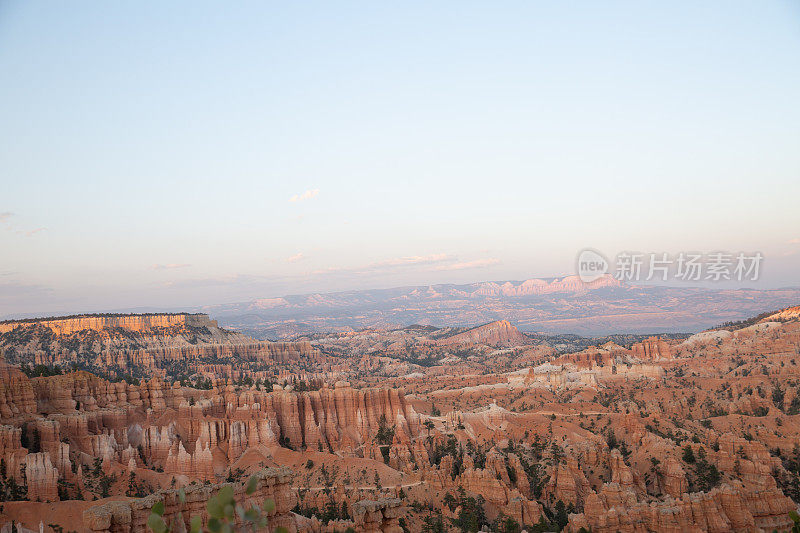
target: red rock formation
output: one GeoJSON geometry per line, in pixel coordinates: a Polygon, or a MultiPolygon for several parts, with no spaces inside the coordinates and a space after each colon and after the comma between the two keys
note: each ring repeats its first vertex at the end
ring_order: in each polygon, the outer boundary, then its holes
{"type": "Polygon", "coordinates": [[[59,319],[43,319],[0,323],[0,347],[6,346],[11,362],[67,366],[77,361],[100,367],[131,369],[156,375],[163,374],[176,360],[199,367],[198,359],[213,359],[227,362],[228,373],[232,373],[232,364],[242,361],[284,363],[304,358],[313,359],[320,354],[307,342],[261,342],[239,333],[222,329],[205,315],[177,314],[160,314],[156,315],[91,315],[59,319]]]}
{"type": "Polygon", "coordinates": [[[740,482],[720,487],[709,492],[684,495],[678,500],[668,500],[655,504],[637,503],[634,495],[614,484],[606,485],[600,494],[591,494],[587,499],[583,514],[572,515],[567,530],[574,533],[582,527],[598,533],[653,531],[704,531],[713,532],[771,530],[785,530],[792,525],[787,513],[796,506],[776,489],[766,490],[747,489],[740,482]]]}
{"type": "MultiPolygon", "coordinates": [[[[246,368],[236,375],[270,380],[269,392],[247,380],[217,379],[193,389],[155,377],[137,384],[113,383],[84,372],[29,380],[18,373],[5,381],[27,383],[34,408],[6,419],[0,429],[0,457],[18,482],[30,468],[30,496],[50,499],[59,480],[73,498],[79,489],[87,500],[105,493],[102,474],[116,475],[112,496],[196,483],[243,477],[267,465],[290,464],[299,478],[288,494],[303,494],[304,510],[345,503],[354,520],[296,519],[300,529],[328,533],[356,525],[363,530],[393,529],[402,515],[411,531],[422,529],[421,518],[408,506],[353,505],[396,495],[442,512],[445,519],[459,515],[451,498],[474,497],[483,503],[488,521],[509,516],[525,527],[538,523],[560,501],[582,512],[571,518],[570,529],[585,527],[597,531],[730,531],[785,530],[790,502],[781,491],[795,495],[791,467],[800,424],[795,420],[800,324],[785,322],[740,329],[715,342],[671,344],[676,360],[666,359],[661,341],[649,339],[630,351],[612,343],[559,357],[564,363],[545,378],[554,388],[540,386],[542,372],[553,367],[550,352],[538,354],[517,367],[520,350],[495,350],[474,339],[460,371],[452,362],[430,367],[411,363],[403,347],[409,333],[362,332],[350,336],[357,344],[369,337],[379,355],[330,350],[337,357],[285,366],[275,373],[249,374],[246,368]],[[364,389],[325,380],[345,374],[364,389]],[[576,376],[595,375],[594,389],[576,376]],[[686,494],[690,489],[713,486],[707,493],[686,494]],[[688,445],[698,459],[681,459],[688,445]],[[397,358],[380,351],[380,346],[392,346],[397,358]],[[278,373],[287,381],[273,386],[278,373]],[[433,415],[418,415],[414,406],[433,415]]],[[[139,531],[152,501],[105,501],[86,517],[100,530],[139,531]]],[[[23,502],[5,505],[3,514],[15,520],[31,509],[43,514],[79,504],[62,502],[38,506],[23,502]]],[[[425,342],[411,345],[425,356],[456,351],[436,344],[432,333],[425,342]]],[[[202,511],[201,497],[211,494],[198,492],[188,507],[202,511]]],[[[210,373],[227,372],[226,366],[203,362],[210,373]]],[[[173,493],[167,507],[171,517],[178,511],[173,493]]]]}
{"type": "Polygon", "coordinates": [[[572,504],[578,509],[582,508],[586,497],[592,492],[591,485],[584,474],[579,467],[575,457],[569,456],[566,461],[560,462],[553,472],[552,476],[544,489],[543,493],[552,508],[559,499],[566,504],[572,504]]]}
{"type": "Polygon", "coordinates": [[[622,455],[618,449],[612,449],[609,460],[611,472],[611,483],[617,484],[622,490],[641,493],[645,492],[644,486],[634,473],[624,461],[622,455]]]}
{"type": "Polygon", "coordinates": [[[204,480],[215,481],[215,475],[213,465],[213,456],[210,448],[207,443],[203,448],[198,442],[193,453],[188,453],[184,447],[182,442],[179,442],[171,448],[165,462],[164,471],[169,474],[180,475],[184,475],[204,480]]]}
{"type": "Polygon", "coordinates": [[[163,465],[169,455],[173,443],[176,439],[176,431],[173,423],[168,426],[149,426],[145,428],[136,428],[135,432],[130,437],[131,444],[134,446],[141,446],[144,456],[151,460],[154,464],[163,465]]]}
{"type": "Polygon", "coordinates": [[[49,454],[45,453],[32,453],[25,456],[25,469],[28,491],[28,499],[32,501],[58,501],[58,487],[57,483],[59,475],[57,470],[52,463],[49,454]]]}
{"type": "Polygon", "coordinates": [[[25,458],[27,454],[27,450],[21,447],[21,437],[22,429],[11,426],[4,425],[0,427],[0,458],[5,462],[6,466],[7,476],[20,479],[22,468],[25,463],[25,458]]]}
{"type": "Polygon", "coordinates": [[[658,337],[649,337],[639,343],[632,344],[631,349],[636,357],[643,360],[653,361],[668,360],[672,359],[672,351],[670,345],[658,337]]]}
{"type": "Polygon", "coordinates": [[[388,425],[394,425],[398,436],[406,438],[419,433],[419,416],[405,399],[403,392],[395,389],[370,389],[360,390],[352,389],[348,383],[339,382],[335,388],[298,394],[281,391],[261,397],[260,411],[267,414],[268,419],[273,420],[272,429],[273,434],[285,439],[295,447],[316,447],[319,442],[327,449],[341,449],[357,447],[376,433],[382,419],[388,425]]]}
{"type": "Polygon", "coordinates": [[[401,501],[398,499],[382,499],[377,501],[371,500],[363,500],[358,502],[353,505],[353,514],[355,523],[359,530],[368,533],[400,533],[404,530],[399,526],[400,509],[401,501]]]}
{"type": "MultiPolygon", "coordinates": [[[[518,458],[509,458],[509,467],[520,475],[514,484],[509,479],[505,459],[499,452],[493,450],[486,454],[486,468],[475,468],[470,456],[465,454],[463,458],[464,471],[453,479],[451,474],[453,470],[453,457],[449,455],[443,457],[439,466],[425,469],[422,475],[426,485],[439,489],[459,491],[461,487],[471,494],[480,495],[487,503],[507,516],[514,518],[521,524],[537,523],[542,515],[542,507],[538,502],[530,500],[521,490],[524,486],[527,494],[530,486],[527,482],[527,476],[521,468],[518,458]]],[[[418,464],[421,460],[416,451],[418,464]]]]}
{"type": "Polygon", "coordinates": [[[485,344],[495,346],[515,346],[525,344],[528,340],[526,336],[506,320],[500,320],[472,328],[458,334],[436,341],[441,345],[478,344],[485,344]]]}
{"type": "Polygon", "coordinates": [[[162,411],[167,408],[177,409],[183,401],[183,391],[178,387],[173,387],[157,377],[143,382],[139,385],[130,385],[124,382],[113,383],[84,371],[43,378],[36,378],[32,380],[39,411],[47,413],[70,413],[79,408],[83,411],[92,411],[103,408],[120,407],[124,408],[140,406],[157,411],[162,411]]]}
{"type": "MultiPolygon", "coordinates": [[[[147,530],[146,524],[152,508],[159,501],[164,502],[165,510],[163,517],[167,523],[171,523],[176,517],[181,516],[188,530],[190,516],[200,515],[205,525],[208,520],[206,503],[223,485],[192,485],[185,487],[185,504],[181,504],[176,490],[162,491],[142,499],[123,501],[113,501],[91,507],[83,513],[83,525],[88,531],[100,533],[133,533],[147,530]]],[[[251,505],[260,506],[265,499],[270,498],[275,501],[275,509],[269,516],[270,528],[282,526],[292,532],[296,531],[295,521],[290,511],[295,504],[296,497],[290,486],[292,474],[288,469],[270,468],[255,474],[259,480],[255,492],[248,496],[244,492],[245,484],[234,484],[234,493],[238,502],[243,503],[246,509],[251,505]]]]}
{"type": "Polygon", "coordinates": [[[22,415],[36,413],[36,403],[30,380],[17,367],[7,364],[1,353],[0,356],[0,419],[11,419],[22,415]]]}
{"type": "Polygon", "coordinates": [[[660,469],[658,480],[660,491],[675,498],[679,497],[688,490],[688,484],[685,472],[681,464],[673,456],[666,456],[660,469]]]}

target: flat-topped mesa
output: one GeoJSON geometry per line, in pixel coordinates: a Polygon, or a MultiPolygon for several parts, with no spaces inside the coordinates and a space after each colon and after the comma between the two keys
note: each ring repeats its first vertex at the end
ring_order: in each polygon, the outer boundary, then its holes
{"type": "MultiPolygon", "coordinates": [[[[236,331],[222,329],[205,314],[93,315],[24,320],[0,323],[0,347],[9,363],[16,364],[55,366],[65,369],[77,364],[81,368],[100,369],[95,372],[113,377],[125,375],[166,375],[182,364],[189,365],[183,370],[190,374],[198,372],[202,366],[211,363],[220,363],[230,365],[251,362],[257,367],[263,367],[263,363],[285,363],[303,358],[311,360],[319,356],[319,352],[308,342],[282,342],[260,341],[236,331]]],[[[238,370],[248,370],[246,365],[238,370]]]]}
{"type": "Polygon", "coordinates": [[[50,329],[57,335],[68,335],[85,330],[100,331],[113,328],[119,328],[131,331],[142,332],[154,331],[160,328],[167,328],[184,326],[198,328],[218,328],[217,320],[212,320],[205,314],[175,313],[161,313],[157,314],[142,314],[134,315],[114,314],[82,315],[66,317],[59,317],[0,322],[0,334],[13,330],[18,327],[32,327],[36,325],[41,325],[50,329]]]}

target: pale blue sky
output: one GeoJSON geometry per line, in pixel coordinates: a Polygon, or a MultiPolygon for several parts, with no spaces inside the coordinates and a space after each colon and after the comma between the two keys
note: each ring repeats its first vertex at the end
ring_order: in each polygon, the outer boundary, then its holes
{"type": "Polygon", "coordinates": [[[759,250],[766,254],[763,286],[800,285],[800,4],[794,1],[646,2],[406,2],[402,3],[18,2],[2,0],[0,14],[0,313],[73,312],[133,307],[211,304],[308,291],[552,276],[571,273],[576,252],[587,245],[606,251],[759,250]]]}

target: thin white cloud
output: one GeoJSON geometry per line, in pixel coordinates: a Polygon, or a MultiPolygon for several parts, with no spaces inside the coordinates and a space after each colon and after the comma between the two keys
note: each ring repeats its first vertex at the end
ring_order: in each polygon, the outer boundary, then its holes
{"type": "Polygon", "coordinates": [[[17,232],[23,234],[28,237],[29,237],[46,230],[47,229],[43,227],[39,227],[32,230],[24,231],[19,231],[17,232]]]}
{"type": "Polygon", "coordinates": [[[13,299],[15,297],[30,297],[40,295],[48,295],[53,292],[52,288],[45,286],[21,283],[17,282],[0,283],[0,302],[13,299]]]}
{"type": "Polygon", "coordinates": [[[21,229],[16,228],[14,224],[12,224],[12,218],[16,216],[14,213],[6,211],[7,212],[0,212],[0,225],[7,230],[23,236],[30,237],[47,229],[43,227],[40,227],[29,230],[21,229]]]}
{"type": "Polygon", "coordinates": [[[440,253],[442,254],[434,254],[423,256],[411,256],[401,257],[373,263],[370,266],[374,268],[399,266],[423,264],[427,264],[439,262],[447,260],[450,257],[446,254],[440,253]]]}
{"type": "Polygon", "coordinates": [[[396,269],[400,268],[434,264],[450,260],[450,256],[446,254],[441,253],[422,256],[405,256],[371,263],[366,265],[355,267],[332,267],[313,271],[312,274],[318,275],[325,274],[348,273],[357,273],[362,274],[396,269]]]}
{"type": "MultiPolygon", "coordinates": [[[[278,290],[286,284],[300,280],[308,281],[318,276],[323,278],[340,276],[344,277],[364,275],[389,275],[397,273],[413,271],[446,271],[485,267],[500,263],[498,259],[492,258],[463,262],[459,262],[457,257],[444,253],[396,257],[353,267],[333,267],[283,276],[240,274],[228,276],[172,280],[165,282],[163,286],[171,289],[224,288],[247,290],[252,292],[268,290],[278,290]]],[[[309,259],[299,252],[285,259],[288,263],[309,259]]],[[[185,265],[153,265],[159,269],[180,267],[185,265]]]]}
{"type": "Polygon", "coordinates": [[[800,238],[794,238],[787,241],[787,244],[794,245],[800,244],[800,238]]]}
{"type": "Polygon", "coordinates": [[[319,189],[310,189],[300,194],[296,194],[290,197],[289,201],[294,203],[295,202],[303,201],[311,199],[315,197],[320,193],[319,189]]]}
{"type": "Polygon", "coordinates": [[[180,263],[172,263],[168,264],[153,264],[150,269],[157,270],[168,270],[186,268],[191,266],[190,264],[180,263]]]}
{"type": "Polygon", "coordinates": [[[275,290],[281,287],[286,283],[297,279],[297,276],[272,276],[256,275],[238,274],[227,276],[200,278],[182,279],[165,282],[163,286],[169,288],[193,288],[216,287],[229,287],[248,288],[253,291],[260,290],[275,290]]]}
{"type": "Polygon", "coordinates": [[[444,265],[440,265],[436,267],[436,270],[445,271],[449,271],[462,270],[476,268],[482,268],[494,265],[500,263],[499,259],[493,258],[489,258],[487,259],[483,259],[464,262],[460,262],[444,265]]]}

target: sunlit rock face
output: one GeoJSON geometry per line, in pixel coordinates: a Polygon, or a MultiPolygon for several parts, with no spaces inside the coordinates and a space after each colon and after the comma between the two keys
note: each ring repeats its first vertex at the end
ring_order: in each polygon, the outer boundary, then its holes
{"type": "Polygon", "coordinates": [[[70,335],[77,332],[88,331],[100,332],[117,329],[133,332],[156,332],[160,330],[184,326],[202,328],[218,328],[217,321],[209,319],[208,315],[179,313],[173,314],[117,315],[91,315],[49,319],[16,321],[8,321],[0,324],[0,333],[5,333],[18,328],[32,328],[38,325],[49,329],[56,335],[70,335]]]}
{"type": "Polygon", "coordinates": [[[52,366],[64,369],[83,368],[112,379],[125,376],[157,376],[173,379],[190,374],[200,373],[210,377],[229,377],[236,378],[277,365],[319,355],[309,342],[276,342],[258,341],[240,333],[223,329],[205,314],[176,314],[114,315],[91,315],[49,319],[0,322],[0,347],[8,363],[52,366]]]}
{"type": "Polygon", "coordinates": [[[520,331],[506,320],[501,320],[473,328],[466,331],[444,339],[440,340],[439,343],[444,345],[475,344],[484,344],[494,346],[518,346],[526,343],[527,339],[520,331]]]}

